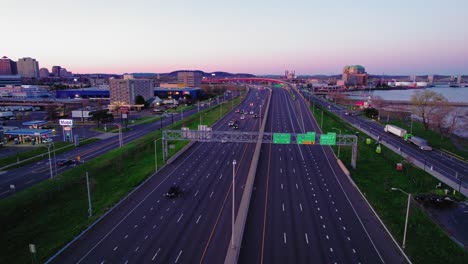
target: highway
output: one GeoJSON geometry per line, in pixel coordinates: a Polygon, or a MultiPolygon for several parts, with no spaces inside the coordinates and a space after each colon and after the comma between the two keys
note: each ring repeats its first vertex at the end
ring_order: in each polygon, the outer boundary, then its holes
{"type": "MultiPolygon", "coordinates": [[[[223,263],[231,235],[231,205],[233,165],[231,161],[236,160],[236,204],[239,205],[253,152],[254,144],[228,143],[196,143],[172,163],[163,168],[88,231],[57,256],[50,260],[51,263],[223,263]],[[182,197],[172,199],[164,196],[170,187],[178,184],[183,190],[182,197]]],[[[228,121],[234,118],[238,120],[240,131],[257,131],[259,119],[249,115],[243,120],[239,119],[239,114],[231,112],[213,127],[214,130],[229,130],[228,121]]],[[[267,92],[251,90],[239,108],[249,110],[257,109],[262,100],[266,100],[267,92]]]]}
{"type": "MultiPolygon", "coordinates": [[[[0,199],[10,196],[14,193],[9,187],[14,184],[16,192],[20,191],[36,184],[51,177],[50,172],[50,167],[47,152],[42,160],[16,168],[4,170],[0,172],[0,199]]],[[[57,155],[51,154],[53,170],[54,175],[59,174],[73,167],[71,166],[57,167],[55,161],[61,159],[74,159],[79,156],[82,162],[88,161],[111,150],[119,147],[119,140],[118,133],[115,133],[115,136],[82,146],[70,151],[57,155]]],[[[130,125],[132,130],[123,134],[123,144],[126,144],[147,134],[154,131],[170,125],[174,122],[180,121],[181,119],[186,118],[198,112],[196,107],[182,113],[178,112],[159,121],[150,124],[130,125]]],[[[200,111],[209,108],[208,104],[206,103],[200,107],[200,111]]],[[[216,105],[216,100],[210,103],[216,105]]],[[[43,148],[48,148],[45,144],[43,148]]]]}
{"type": "Polygon", "coordinates": [[[376,137],[380,136],[381,141],[383,141],[398,149],[403,153],[407,154],[413,159],[425,164],[424,169],[429,172],[431,171],[435,171],[448,178],[459,186],[459,188],[468,188],[468,163],[453,157],[437,149],[430,151],[421,150],[416,146],[407,142],[400,138],[391,134],[386,133],[383,126],[374,121],[372,121],[360,116],[350,116],[344,115],[347,109],[320,98],[311,95],[302,91],[302,94],[313,102],[331,110],[348,122],[353,124],[369,132],[376,137]]]}
{"type": "MultiPolygon", "coordinates": [[[[314,145],[295,145],[263,144],[250,207],[238,263],[406,263],[405,259],[358,192],[338,166],[331,148],[314,145]]],[[[310,131],[320,131],[304,101],[297,96],[298,100],[293,102],[285,89],[273,89],[271,108],[267,121],[266,132],[299,133],[310,131]]]]}

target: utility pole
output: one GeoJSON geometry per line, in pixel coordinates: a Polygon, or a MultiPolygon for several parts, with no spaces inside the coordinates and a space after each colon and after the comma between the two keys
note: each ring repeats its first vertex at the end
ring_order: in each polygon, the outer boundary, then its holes
{"type": "Polygon", "coordinates": [[[321,120],[321,124],[320,128],[323,129],[323,115],[324,113],[322,109],[321,120]]]}
{"type": "Polygon", "coordinates": [[[235,235],[234,231],[235,219],[235,170],[236,160],[233,160],[232,165],[233,163],[233,169],[232,186],[233,186],[232,191],[233,191],[232,194],[232,233],[231,244],[232,248],[235,248],[234,235],[235,235]]]}
{"type": "Polygon", "coordinates": [[[86,172],[87,191],[88,197],[88,206],[89,204],[88,213],[88,217],[91,217],[92,215],[92,209],[91,196],[89,183],[89,179],[88,172],[86,172]]]}

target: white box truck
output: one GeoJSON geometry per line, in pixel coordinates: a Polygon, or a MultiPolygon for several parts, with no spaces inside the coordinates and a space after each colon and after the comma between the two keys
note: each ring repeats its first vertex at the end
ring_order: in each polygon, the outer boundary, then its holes
{"type": "Polygon", "coordinates": [[[406,130],[393,125],[386,125],[384,129],[385,132],[390,133],[391,133],[402,138],[407,134],[407,132],[406,130]]]}

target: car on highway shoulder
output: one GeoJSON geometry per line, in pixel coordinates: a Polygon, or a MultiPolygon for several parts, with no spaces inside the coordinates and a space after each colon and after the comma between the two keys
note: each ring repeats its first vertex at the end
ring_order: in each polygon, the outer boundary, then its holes
{"type": "Polygon", "coordinates": [[[65,166],[74,165],[76,164],[76,161],[72,159],[60,159],[58,160],[57,161],[57,166],[61,167],[65,166]]]}

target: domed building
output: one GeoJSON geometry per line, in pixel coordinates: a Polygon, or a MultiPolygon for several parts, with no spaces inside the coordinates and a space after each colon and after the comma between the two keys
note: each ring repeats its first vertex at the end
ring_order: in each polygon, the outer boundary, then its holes
{"type": "Polygon", "coordinates": [[[359,65],[348,65],[343,68],[343,70],[342,79],[346,87],[347,86],[366,86],[368,82],[368,75],[363,66],[359,65]]]}

